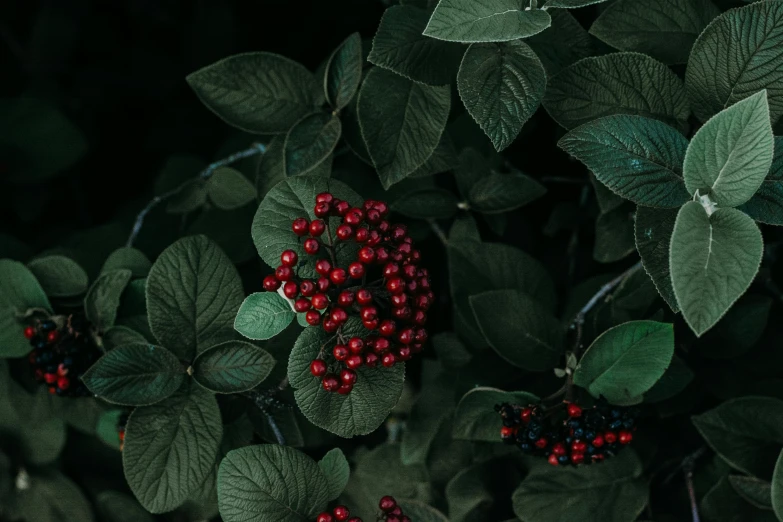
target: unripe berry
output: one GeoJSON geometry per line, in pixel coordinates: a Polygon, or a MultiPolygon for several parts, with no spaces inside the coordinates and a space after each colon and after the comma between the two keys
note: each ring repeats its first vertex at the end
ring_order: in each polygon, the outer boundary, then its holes
{"type": "Polygon", "coordinates": [[[354,262],[349,265],[348,269],[348,273],[352,279],[361,279],[365,273],[365,269],[363,264],[359,262],[354,262]]]}
{"type": "Polygon", "coordinates": [[[283,266],[287,266],[291,267],[295,266],[298,260],[298,256],[295,251],[291,250],[284,250],[281,255],[281,262],[283,266]]]}
{"type": "Polygon", "coordinates": [[[331,263],[325,259],[321,259],[316,262],[315,267],[317,273],[323,276],[327,276],[331,270],[331,263]]]}
{"type": "Polygon", "coordinates": [[[337,361],[342,361],[346,360],[349,355],[348,348],[344,345],[338,344],[333,347],[333,355],[337,361]]]}
{"type": "Polygon", "coordinates": [[[313,376],[320,377],[326,374],[327,370],[327,365],[323,360],[317,359],[312,361],[310,367],[310,371],[313,376]]]}
{"type": "Polygon", "coordinates": [[[365,347],[365,344],[362,338],[358,337],[352,337],[348,343],[348,348],[351,353],[356,354],[361,354],[365,347]]]}
{"type": "Polygon", "coordinates": [[[364,247],[359,250],[358,254],[358,258],[360,262],[366,264],[372,264],[375,260],[375,252],[373,248],[369,247],[364,247]]]}
{"type": "Polygon", "coordinates": [[[275,277],[280,281],[289,281],[293,276],[293,271],[290,267],[284,266],[279,266],[275,271],[275,277]]]}
{"type": "Polygon", "coordinates": [[[326,228],[325,222],[320,219],[316,219],[318,220],[313,220],[310,224],[309,228],[309,232],[311,236],[316,237],[321,236],[324,232],[326,228]]]}
{"type": "Polygon", "coordinates": [[[349,368],[354,370],[360,367],[363,363],[363,359],[361,355],[356,354],[348,357],[345,361],[345,365],[349,368]]]}
{"type": "Polygon", "coordinates": [[[294,304],[294,308],[297,313],[301,313],[306,312],[311,309],[311,303],[308,299],[303,297],[296,300],[294,304]]]}
{"type": "Polygon", "coordinates": [[[309,221],[305,218],[298,218],[293,221],[292,225],[292,229],[294,233],[298,236],[303,236],[308,233],[309,221]]]}
{"type": "Polygon", "coordinates": [[[303,247],[306,253],[310,255],[314,255],[317,254],[320,248],[320,244],[317,239],[312,238],[308,238],[304,243],[303,247]]]}
{"type": "Polygon", "coordinates": [[[396,362],[396,358],[394,354],[390,352],[386,352],[382,357],[381,361],[383,366],[388,368],[389,367],[393,367],[396,362]]]}
{"type": "Polygon", "coordinates": [[[305,297],[311,297],[315,294],[316,290],[316,286],[312,281],[306,280],[301,283],[299,288],[301,294],[305,297]]]}
{"type": "Polygon", "coordinates": [[[353,234],[353,229],[350,225],[346,224],[342,224],[336,229],[336,233],[337,237],[341,240],[346,240],[350,239],[353,234]]]}
{"type": "Polygon", "coordinates": [[[314,295],[311,300],[312,305],[314,308],[319,310],[324,309],[328,306],[329,302],[327,296],[319,293],[314,295]]]}
{"type": "Polygon", "coordinates": [[[371,304],[373,299],[372,294],[369,290],[362,288],[356,292],[356,300],[359,305],[364,306],[371,304]]]}
{"type": "Polygon", "coordinates": [[[323,377],[322,386],[327,392],[331,392],[335,391],[339,388],[340,384],[338,378],[332,374],[328,374],[323,377]]]}
{"type": "Polygon", "coordinates": [[[320,322],[321,316],[317,311],[313,310],[306,311],[305,319],[308,324],[313,326],[317,326],[320,322]]]}
{"type": "Polygon", "coordinates": [[[347,275],[346,271],[342,268],[334,268],[330,271],[329,276],[330,281],[336,285],[341,285],[345,283],[347,279],[347,275]]]}
{"type": "Polygon", "coordinates": [[[337,301],[339,306],[346,308],[351,307],[355,300],[355,292],[347,290],[340,293],[337,301]]]}
{"type": "Polygon", "coordinates": [[[299,292],[299,289],[296,283],[292,281],[287,281],[283,286],[283,292],[286,297],[290,299],[296,298],[299,292]]]}

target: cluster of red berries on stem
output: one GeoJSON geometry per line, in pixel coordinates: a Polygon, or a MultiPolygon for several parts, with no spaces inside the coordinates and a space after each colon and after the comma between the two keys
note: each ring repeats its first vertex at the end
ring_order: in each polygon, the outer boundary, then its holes
{"type": "Polygon", "coordinates": [[[312,326],[320,326],[337,340],[330,353],[322,351],[310,366],[311,374],[321,379],[325,391],[349,394],[357,379],[356,369],[362,366],[375,367],[379,364],[387,368],[409,359],[421,350],[428,337],[426,328],[427,312],[434,300],[427,269],[419,267],[421,255],[415,248],[405,226],[391,224],[386,220],[389,210],[387,203],[367,199],[361,207],[355,207],[327,192],[316,195],[314,213],[317,218],[311,221],[303,217],[293,220],[292,230],[299,238],[307,255],[316,257],[315,270],[318,276],[312,279],[300,277],[297,270],[302,264],[294,250],[282,251],[279,267],[262,281],[266,291],[279,291],[293,302],[294,311],[305,314],[305,321],[312,326]],[[351,316],[360,318],[364,327],[373,333],[363,336],[343,336],[343,327],[351,316]],[[338,266],[336,251],[351,242],[358,245],[357,257],[345,267],[338,266]],[[331,217],[339,218],[334,239],[327,220],[331,217]]]}
{"type": "Polygon", "coordinates": [[[50,393],[60,396],[78,397],[91,395],[82,382],[81,377],[100,356],[100,352],[89,340],[87,334],[87,324],[78,316],[69,316],[62,319],[61,324],[50,318],[33,318],[29,324],[24,327],[23,334],[30,342],[33,349],[28,356],[35,380],[46,385],[50,393]]]}
{"type": "MultiPolygon", "coordinates": [[[[376,522],[412,522],[411,518],[403,514],[401,509],[396,500],[391,496],[388,495],[381,498],[379,503],[380,513],[376,522]]],[[[327,511],[320,513],[315,522],[364,522],[360,517],[350,517],[350,510],[345,506],[341,505],[335,507],[331,512],[327,511]]]]}
{"type": "Polygon", "coordinates": [[[496,405],[496,409],[502,417],[501,437],[504,442],[517,445],[524,453],[547,458],[549,463],[555,466],[588,464],[600,462],[614,455],[632,441],[640,411],[636,407],[624,408],[610,405],[603,399],[599,399],[592,408],[583,408],[575,402],[565,402],[567,416],[565,420],[554,411],[545,409],[542,405],[535,404],[523,406],[507,404],[496,405]]]}

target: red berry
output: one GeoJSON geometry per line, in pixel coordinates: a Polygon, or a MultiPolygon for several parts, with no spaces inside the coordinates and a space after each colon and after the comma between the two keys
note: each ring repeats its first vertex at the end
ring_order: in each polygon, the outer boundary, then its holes
{"type": "Polygon", "coordinates": [[[329,302],[327,296],[319,293],[314,295],[311,299],[312,307],[319,310],[324,309],[328,306],[329,302]]]}
{"type": "Polygon", "coordinates": [[[395,225],[391,232],[391,237],[392,241],[397,242],[401,242],[405,237],[407,233],[407,228],[403,225],[395,225]]]}
{"type": "Polygon", "coordinates": [[[423,325],[425,324],[427,320],[427,316],[425,312],[421,310],[417,310],[413,313],[413,317],[412,320],[415,324],[419,325],[423,325]]]}
{"type": "Polygon", "coordinates": [[[339,327],[339,323],[338,323],[334,321],[330,318],[326,318],[323,322],[322,324],[323,328],[327,333],[331,333],[336,331],[339,327]]]}
{"type": "Polygon", "coordinates": [[[398,276],[400,272],[400,268],[398,264],[393,262],[385,264],[383,272],[383,276],[388,279],[398,276]]]}
{"type": "Polygon", "coordinates": [[[396,325],[395,321],[391,320],[385,320],[380,323],[379,332],[382,336],[387,337],[393,335],[396,330],[396,325]]]}
{"type": "Polygon", "coordinates": [[[569,416],[574,418],[579,417],[582,415],[582,408],[578,405],[574,403],[569,403],[567,407],[567,411],[569,416]]]}
{"type": "Polygon", "coordinates": [[[317,239],[312,238],[308,238],[304,243],[304,249],[307,254],[312,255],[317,254],[320,248],[320,244],[317,239]]]}
{"type": "Polygon", "coordinates": [[[346,360],[349,355],[348,348],[344,345],[338,344],[333,347],[333,354],[336,360],[341,361],[346,360]]]}
{"type": "Polygon", "coordinates": [[[549,465],[550,464],[554,466],[558,466],[559,464],[558,458],[557,455],[553,454],[551,454],[548,458],[549,465]]]}
{"type": "Polygon", "coordinates": [[[586,443],[582,441],[574,441],[571,445],[571,449],[572,453],[583,453],[586,451],[587,447],[586,443]]]}
{"type": "Polygon", "coordinates": [[[292,281],[287,281],[283,286],[283,291],[284,295],[290,299],[296,298],[299,292],[299,289],[296,283],[292,281]]]}
{"type": "Polygon", "coordinates": [[[345,283],[347,279],[347,275],[346,271],[342,268],[335,268],[330,271],[329,276],[330,281],[336,285],[341,285],[345,283]]]}
{"type": "Polygon", "coordinates": [[[539,449],[543,449],[547,447],[548,443],[548,441],[546,438],[542,437],[535,441],[534,445],[539,449]]]}
{"type": "Polygon", "coordinates": [[[322,218],[328,216],[331,211],[331,205],[326,202],[320,202],[315,205],[314,209],[314,213],[317,217],[322,218]]]}
{"type": "Polygon", "coordinates": [[[327,365],[323,360],[317,359],[311,362],[310,369],[311,374],[316,377],[320,377],[326,374],[327,370],[327,365]]]}
{"type": "Polygon", "coordinates": [[[429,298],[425,295],[419,295],[415,297],[414,305],[416,308],[424,311],[428,310],[431,304],[429,298]]]}
{"type": "Polygon", "coordinates": [[[323,377],[322,386],[327,392],[331,392],[335,391],[339,388],[340,384],[338,378],[332,374],[328,374],[323,377]]]}
{"type": "Polygon", "coordinates": [[[357,228],[354,238],[356,242],[361,244],[367,242],[370,237],[370,230],[366,228],[357,228]]]}
{"type": "Polygon", "coordinates": [[[374,306],[367,306],[362,308],[360,312],[360,316],[363,321],[371,321],[378,318],[378,309],[374,306]]]}
{"type": "Polygon", "coordinates": [[[57,390],[56,386],[50,386],[48,389],[48,390],[51,395],[55,395],[57,390]]]}
{"type": "Polygon", "coordinates": [[[366,219],[368,223],[373,224],[378,224],[382,219],[381,213],[377,210],[373,208],[366,211],[366,219]]]}
{"type": "Polygon", "coordinates": [[[272,292],[276,291],[280,287],[281,283],[274,275],[268,275],[263,280],[263,286],[265,290],[272,292]]]}
{"type": "Polygon", "coordinates": [[[356,226],[360,224],[364,219],[364,213],[362,209],[357,208],[353,208],[348,211],[344,217],[344,222],[350,225],[356,226]]]}
{"type": "Polygon", "coordinates": [[[384,367],[393,367],[396,362],[396,358],[394,354],[390,352],[386,352],[382,357],[381,362],[384,367]]]}
{"type": "Polygon", "coordinates": [[[361,355],[357,354],[348,357],[345,361],[345,365],[349,368],[354,370],[362,365],[363,359],[361,355]]]}
{"type": "Polygon", "coordinates": [[[415,334],[413,328],[407,328],[400,331],[397,336],[397,340],[401,343],[407,345],[412,343],[414,339],[415,334]]]}
{"type": "Polygon", "coordinates": [[[370,247],[364,247],[358,251],[358,258],[360,262],[366,264],[372,264],[375,260],[375,250],[370,247]]]}
{"type": "Polygon", "coordinates": [[[523,408],[520,413],[520,418],[522,422],[526,424],[531,420],[533,411],[532,412],[532,408],[523,408]]]}
{"type": "Polygon", "coordinates": [[[353,234],[353,229],[350,225],[346,224],[342,224],[336,229],[336,233],[337,237],[341,240],[347,240],[351,238],[353,234]]]}
{"type": "Polygon", "coordinates": [[[358,354],[362,353],[365,347],[365,344],[362,338],[358,337],[352,337],[348,343],[348,347],[351,353],[358,354]]]}
{"type": "Polygon", "coordinates": [[[323,293],[327,291],[330,288],[331,284],[330,280],[326,277],[322,277],[317,280],[316,284],[316,288],[318,292],[323,293]]]}
{"type": "Polygon", "coordinates": [[[302,313],[306,312],[311,309],[311,301],[306,298],[298,298],[294,304],[294,308],[297,313],[302,313]]]}
{"type": "Polygon", "coordinates": [[[275,271],[275,277],[280,281],[288,281],[293,278],[293,271],[290,267],[284,266],[279,266],[275,271]]]}
{"type": "Polygon", "coordinates": [[[350,307],[353,303],[355,299],[355,295],[353,291],[347,290],[340,293],[337,300],[338,305],[344,308],[350,307]]]}
{"type": "Polygon", "coordinates": [[[51,384],[55,383],[57,380],[57,375],[54,373],[47,373],[44,375],[44,379],[46,383],[51,384]]]}
{"type": "Polygon", "coordinates": [[[334,518],[333,518],[332,514],[331,514],[327,512],[323,512],[318,515],[316,522],[334,522],[334,518]]]}
{"type": "Polygon", "coordinates": [[[397,349],[396,353],[398,360],[406,361],[410,359],[412,355],[412,351],[411,347],[406,346],[402,346],[397,349]]]}
{"type": "Polygon", "coordinates": [[[62,363],[58,365],[57,375],[59,376],[63,376],[67,375],[70,371],[65,367],[66,366],[62,363]]]}
{"type": "Polygon", "coordinates": [[[389,349],[390,345],[389,339],[384,338],[378,338],[374,343],[372,348],[375,352],[379,354],[384,352],[389,349]]]}
{"type": "Polygon", "coordinates": [[[342,395],[346,395],[350,393],[352,391],[353,385],[347,384],[341,384],[338,389],[337,392],[342,395]]]}
{"type": "Polygon", "coordinates": [[[620,443],[624,445],[628,444],[632,441],[633,437],[632,433],[630,431],[624,430],[620,431],[618,439],[620,443]]]}
{"type": "Polygon", "coordinates": [[[514,428],[506,426],[501,427],[501,438],[506,439],[510,438],[515,432],[514,428]]]}
{"type": "Polygon", "coordinates": [[[617,435],[613,432],[609,431],[604,433],[604,439],[607,444],[612,444],[616,442],[617,440],[617,435]]]}
{"type": "Polygon", "coordinates": [[[326,226],[323,220],[317,219],[318,220],[313,220],[310,224],[309,228],[309,232],[311,236],[316,237],[320,236],[324,233],[326,226]]]}
{"type": "Polygon", "coordinates": [[[357,376],[356,372],[350,369],[343,369],[340,373],[340,379],[343,384],[348,384],[352,385],[356,382],[357,376]]]}
{"type": "Polygon", "coordinates": [[[426,342],[428,338],[428,334],[426,329],[422,328],[419,328],[415,330],[415,335],[414,339],[416,343],[421,344],[425,343],[426,342]]]}
{"type": "Polygon", "coordinates": [[[349,265],[348,269],[348,273],[352,279],[361,279],[365,274],[365,269],[363,264],[359,262],[354,262],[349,265]]]}
{"type": "Polygon", "coordinates": [[[369,367],[374,367],[377,365],[378,361],[378,356],[374,353],[371,352],[364,355],[364,364],[369,367]]]}
{"type": "Polygon", "coordinates": [[[405,289],[405,284],[402,278],[396,277],[391,279],[386,282],[386,289],[392,294],[397,294],[402,293],[405,289]]]}
{"type": "Polygon", "coordinates": [[[317,194],[315,199],[316,203],[320,203],[325,202],[330,204],[334,201],[334,197],[331,193],[327,192],[317,194]]]}
{"type": "Polygon", "coordinates": [[[339,216],[343,216],[350,210],[351,206],[348,202],[344,201],[341,201],[334,204],[334,207],[336,211],[339,216]]]}
{"type": "Polygon", "coordinates": [[[362,321],[365,328],[369,330],[374,330],[378,328],[379,324],[379,319],[375,318],[376,319],[364,320],[362,321]]]}
{"type": "Polygon", "coordinates": [[[307,280],[300,283],[300,293],[305,297],[312,297],[315,293],[316,289],[315,284],[311,281],[307,280]]]}
{"type": "Polygon", "coordinates": [[[299,236],[303,236],[307,234],[309,225],[307,218],[296,218],[292,224],[292,228],[295,234],[299,236]]]}
{"type": "Polygon", "coordinates": [[[368,290],[363,288],[358,290],[356,294],[356,300],[359,305],[364,306],[369,305],[372,301],[372,293],[368,290]]]}
{"type": "Polygon", "coordinates": [[[330,317],[332,321],[337,322],[335,323],[342,324],[348,320],[348,316],[346,311],[342,308],[337,307],[332,310],[330,317]]]}
{"type": "Polygon", "coordinates": [[[571,460],[573,464],[579,464],[583,462],[584,460],[584,453],[572,453],[571,456],[571,460]]]}
{"type": "Polygon", "coordinates": [[[399,246],[396,251],[403,255],[404,258],[407,258],[410,254],[412,252],[412,248],[409,242],[407,242],[399,245],[399,246]]]}
{"type": "Polygon", "coordinates": [[[561,443],[557,443],[553,445],[552,451],[554,455],[559,456],[565,455],[567,451],[565,446],[561,443]]]}
{"type": "Polygon", "coordinates": [[[385,520],[385,522],[402,522],[402,518],[396,514],[388,514],[385,520]]]}
{"type": "Polygon", "coordinates": [[[380,212],[382,216],[384,216],[388,214],[389,210],[388,206],[385,202],[381,201],[377,201],[375,204],[374,208],[380,212]]]}
{"type": "Polygon", "coordinates": [[[395,308],[400,308],[407,305],[408,301],[408,295],[403,293],[402,294],[398,294],[390,296],[390,301],[391,305],[395,308]]]}
{"type": "Polygon", "coordinates": [[[396,319],[407,320],[411,318],[412,312],[411,307],[406,306],[399,308],[395,308],[392,310],[392,314],[396,319]]]}
{"type": "Polygon", "coordinates": [[[385,496],[380,499],[379,506],[380,509],[385,512],[388,513],[394,510],[397,506],[396,500],[391,496],[385,496]]]}
{"type": "Polygon", "coordinates": [[[295,251],[291,250],[284,250],[281,255],[281,262],[283,266],[294,267],[298,261],[298,257],[295,251]]]}
{"type": "Polygon", "coordinates": [[[331,263],[325,259],[321,259],[316,262],[315,267],[317,273],[323,276],[327,276],[331,270],[331,263]]]}
{"type": "Polygon", "coordinates": [[[333,509],[333,513],[337,521],[342,522],[346,520],[350,517],[350,511],[346,506],[338,505],[333,509]]]}
{"type": "Polygon", "coordinates": [[[55,343],[59,338],[60,334],[57,330],[51,330],[47,335],[47,342],[51,344],[51,343],[55,343]]]}
{"type": "Polygon", "coordinates": [[[30,339],[35,335],[36,331],[32,326],[27,326],[24,330],[24,336],[25,338],[30,339]]]}
{"type": "Polygon", "coordinates": [[[387,249],[383,247],[374,249],[376,250],[376,264],[384,264],[388,262],[389,258],[389,254],[387,249]]]}
{"type": "Polygon", "coordinates": [[[605,441],[603,436],[601,434],[597,434],[599,435],[596,435],[592,442],[592,445],[597,448],[599,448],[603,446],[605,441]]]}
{"type": "Polygon", "coordinates": [[[321,316],[317,311],[313,310],[308,310],[310,311],[306,312],[305,319],[307,323],[313,326],[317,326],[320,322],[321,316]]]}
{"type": "Polygon", "coordinates": [[[405,288],[407,292],[411,294],[415,294],[417,292],[417,288],[418,288],[417,282],[412,280],[413,281],[409,281],[405,284],[405,288]]]}

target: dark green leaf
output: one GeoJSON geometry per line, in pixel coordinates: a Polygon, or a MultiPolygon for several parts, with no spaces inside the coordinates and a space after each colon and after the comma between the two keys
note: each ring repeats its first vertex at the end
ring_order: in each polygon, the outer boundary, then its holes
{"type": "Polygon", "coordinates": [[[472,187],[468,195],[468,199],[471,209],[487,214],[493,214],[507,212],[522,207],[543,196],[546,192],[546,188],[534,179],[520,172],[516,171],[511,173],[505,174],[495,172],[477,181],[472,187]]]}
{"type": "Polygon", "coordinates": [[[767,326],[773,302],[771,297],[755,294],[747,294],[742,297],[736,303],[707,335],[704,344],[700,345],[700,352],[706,357],[720,359],[738,357],[748,352],[762,337],[767,326]]]}
{"type": "Polygon", "coordinates": [[[672,359],[671,363],[662,376],[644,395],[645,402],[652,403],[659,402],[674,397],[684,390],[693,379],[694,375],[690,368],[686,364],[683,360],[675,355],[672,359]]]}
{"type": "Polygon", "coordinates": [[[551,28],[541,32],[529,38],[527,42],[534,51],[541,61],[550,77],[583,58],[593,55],[593,42],[589,34],[582,26],[577,19],[566,10],[554,10],[549,13],[551,17],[551,28]]]}
{"type": "Polygon", "coordinates": [[[451,416],[456,405],[453,376],[440,373],[427,385],[426,392],[419,395],[406,421],[406,428],[403,433],[401,445],[401,462],[406,465],[417,464],[425,464],[438,432],[447,417],[451,416]]]}
{"type": "Polygon", "coordinates": [[[452,140],[446,132],[444,132],[438,145],[435,150],[429,158],[408,177],[414,178],[430,176],[455,169],[459,163],[458,154],[452,140]]]}
{"type": "Polygon", "coordinates": [[[104,522],[154,522],[151,514],[149,513],[132,497],[116,491],[106,490],[98,494],[96,500],[96,507],[99,514],[104,522]]]}
{"type": "Polygon", "coordinates": [[[418,522],[449,522],[447,518],[440,512],[434,508],[420,501],[407,499],[398,499],[398,504],[406,515],[407,515],[418,522]]]}
{"type": "Polygon", "coordinates": [[[144,343],[135,343],[114,348],[101,357],[82,377],[83,382],[93,394],[110,403],[132,406],[144,406],[156,403],[172,395],[185,380],[185,369],[178,359],[169,351],[162,347],[144,343]]]}
{"type": "Polygon", "coordinates": [[[59,255],[50,255],[43,257],[37,258],[28,263],[28,267],[43,288],[46,294],[53,297],[68,297],[83,294],[88,288],[88,277],[85,271],[74,261],[67,257],[59,255]]]}
{"type": "Polygon", "coordinates": [[[292,176],[310,173],[329,158],[341,136],[341,124],[340,119],[333,115],[319,112],[304,117],[294,125],[288,133],[284,145],[285,171],[287,176],[292,176]]]}
{"type": "Polygon", "coordinates": [[[113,326],[116,320],[122,294],[132,278],[132,271],[125,269],[120,269],[102,274],[92,285],[85,296],[84,302],[85,314],[87,318],[100,331],[104,331],[113,326]]]}
{"type": "Polygon", "coordinates": [[[340,496],[347,485],[350,475],[350,468],[348,462],[343,453],[339,448],[333,448],[318,462],[318,466],[326,479],[328,484],[328,500],[333,500],[340,496]]]}
{"type": "Polygon", "coordinates": [[[748,502],[735,491],[730,484],[728,476],[724,474],[714,486],[703,496],[699,510],[702,514],[705,520],[714,521],[728,520],[733,521],[778,522],[772,511],[759,509],[748,502]]]}
{"type": "Polygon", "coordinates": [[[645,270],[651,278],[661,296],[675,313],[679,311],[671,280],[671,276],[669,268],[670,244],[678,209],[661,209],[649,208],[641,206],[637,208],[635,223],[635,243],[645,270]]]}
{"type": "Polygon", "coordinates": [[[251,182],[239,171],[230,167],[220,167],[213,172],[206,184],[206,191],[211,201],[218,209],[229,210],[241,207],[255,200],[257,196],[257,191],[251,182]]]}
{"type": "Polygon", "coordinates": [[[218,116],[231,125],[248,132],[262,134],[274,134],[286,132],[297,121],[315,108],[317,94],[320,90],[313,75],[302,65],[280,55],[262,52],[251,52],[228,57],[189,75],[186,80],[204,104],[218,116]]]}
{"type": "Polygon", "coordinates": [[[447,219],[453,216],[457,211],[457,206],[458,202],[455,196],[448,190],[436,188],[432,188],[406,193],[393,202],[391,206],[392,210],[409,217],[424,219],[430,218],[437,219],[447,219]]]}
{"type": "Polygon", "coordinates": [[[66,521],[93,522],[94,519],[90,503],[84,496],[81,489],[67,477],[56,470],[51,469],[37,472],[28,476],[29,487],[18,492],[16,496],[16,507],[23,520],[39,522],[62,522],[66,521]]]}
{"type": "Polygon", "coordinates": [[[249,343],[238,341],[228,341],[203,351],[194,362],[194,380],[207,389],[216,393],[237,393],[249,390],[261,383],[270,373],[275,363],[273,357],[266,351],[249,343]]]}
{"type": "Polygon", "coordinates": [[[126,269],[131,271],[134,278],[146,277],[152,265],[152,264],[143,252],[131,247],[122,247],[112,252],[106,260],[101,270],[102,274],[115,270],[126,269]]]}
{"type": "Polygon", "coordinates": [[[485,387],[477,387],[465,394],[458,404],[453,427],[453,437],[457,439],[492,442],[499,442],[502,423],[501,417],[494,409],[496,405],[507,403],[523,405],[537,403],[540,399],[533,394],[526,392],[508,392],[493,388],[485,387]]]}
{"type": "Polygon", "coordinates": [[[454,332],[442,332],[432,336],[432,343],[439,360],[446,369],[454,369],[463,367],[471,361],[472,355],[454,332]]]}
{"type": "Polygon", "coordinates": [[[603,263],[612,263],[623,259],[635,251],[634,237],[634,229],[633,212],[624,205],[613,210],[599,215],[596,221],[595,242],[593,252],[593,258],[597,261],[603,263]]]}
{"type": "Polygon", "coordinates": [[[755,220],[764,223],[775,225],[783,225],[783,137],[774,137],[774,154],[771,168],[758,190],[749,201],[738,208],[746,213],[755,220]]]}
{"type": "Polygon", "coordinates": [[[452,522],[470,522],[475,511],[491,504],[494,496],[487,476],[490,472],[485,462],[463,469],[450,480],[446,487],[445,494],[449,509],[448,508],[449,517],[452,522]]]}
{"type": "Polygon", "coordinates": [[[46,311],[51,311],[51,306],[45,292],[32,273],[21,263],[7,259],[0,259],[0,357],[21,357],[25,355],[32,349],[29,341],[23,335],[24,326],[21,321],[22,317],[29,309],[40,308],[46,311]]]}
{"type": "Polygon", "coordinates": [[[436,39],[465,43],[476,42],[499,42],[515,40],[531,36],[548,28],[552,20],[547,12],[539,9],[523,10],[517,0],[496,0],[492,2],[477,2],[470,0],[440,0],[423,34],[436,39]]]}
{"type": "Polygon", "coordinates": [[[544,5],[545,8],[566,8],[564,9],[578,8],[603,2],[607,0],[547,0],[544,5]]]}
{"type": "Polygon", "coordinates": [[[337,111],[342,110],[353,98],[357,91],[361,82],[363,57],[361,37],[358,33],[353,33],[334,51],[327,63],[324,78],[324,91],[328,103],[337,111]]]}
{"type": "Polygon", "coordinates": [[[772,507],[778,520],[783,520],[783,453],[782,451],[777,460],[773,473],[771,489],[771,499],[772,507]]]}
{"type": "Polygon", "coordinates": [[[737,475],[729,475],[728,480],[730,484],[739,495],[748,502],[758,508],[767,510],[772,509],[771,484],[767,481],[752,477],[737,475]]]}
{"type": "Polygon", "coordinates": [[[185,182],[177,192],[168,198],[166,205],[167,212],[174,214],[185,214],[196,211],[204,206],[207,201],[207,192],[204,180],[199,178],[185,182]]]}

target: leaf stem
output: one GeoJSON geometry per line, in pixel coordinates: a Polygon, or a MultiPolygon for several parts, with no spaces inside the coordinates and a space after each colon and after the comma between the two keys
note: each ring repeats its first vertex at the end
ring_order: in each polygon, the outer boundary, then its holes
{"type": "Polygon", "coordinates": [[[431,228],[436,235],[444,246],[444,247],[448,247],[448,238],[443,230],[434,219],[427,219],[428,222],[431,228]]]}

